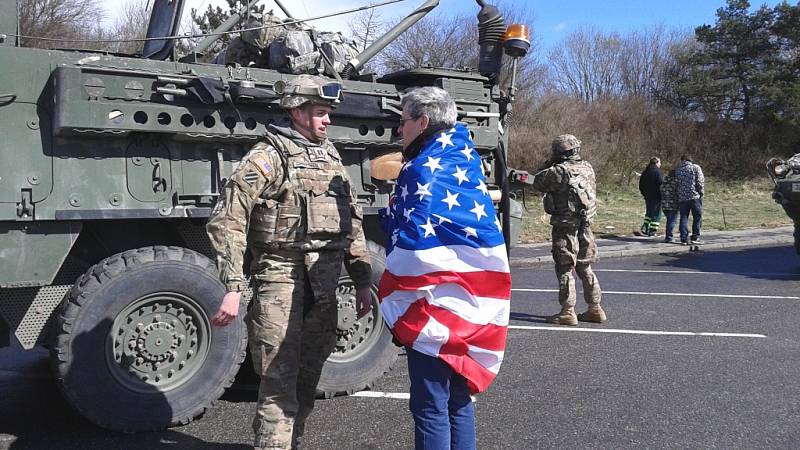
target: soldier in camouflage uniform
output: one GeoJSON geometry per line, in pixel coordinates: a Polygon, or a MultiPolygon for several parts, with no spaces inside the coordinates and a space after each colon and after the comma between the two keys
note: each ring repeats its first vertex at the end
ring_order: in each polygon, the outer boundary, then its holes
{"type": "Polygon", "coordinates": [[[316,77],[302,75],[284,88],[281,106],[288,110],[292,121],[290,129],[270,125],[264,140],[256,144],[240,163],[228,182],[207,224],[207,231],[215,251],[221,280],[228,290],[217,313],[211,320],[214,325],[225,326],[234,320],[239,311],[241,291],[246,287],[243,266],[245,251],[249,249],[252,259],[250,271],[257,282],[254,303],[245,317],[254,367],[261,378],[254,427],[256,448],[283,449],[296,448],[306,420],[313,407],[316,389],[323,364],[335,346],[337,322],[336,288],[343,261],[355,284],[359,315],[368,313],[371,302],[371,270],[361,223],[362,216],[337,150],[326,137],[329,114],[340,97],[339,86],[316,77]]]}
{"type": "Polygon", "coordinates": [[[547,322],[565,325],[577,325],[579,320],[598,323],[606,321],[606,316],[601,306],[601,292],[598,280],[591,268],[591,264],[597,261],[597,248],[591,228],[591,222],[596,214],[595,191],[595,176],[592,166],[580,158],[580,140],[569,134],[556,137],[552,144],[552,165],[534,175],[533,186],[538,190],[545,193],[543,200],[545,212],[551,215],[552,235],[552,253],[559,284],[559,302],[562,310],[557,314],[547,318],[547,322]],[[576,296],[573,270],[575,270],[583,283],[585,301],[589,304],[587,312],[575,315],[576,296]]]}

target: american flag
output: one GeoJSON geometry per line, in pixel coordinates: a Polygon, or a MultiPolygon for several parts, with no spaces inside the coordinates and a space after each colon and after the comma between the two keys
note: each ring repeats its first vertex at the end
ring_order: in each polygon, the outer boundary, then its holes
{"type": "Polygon", "coordinates": [[[381,213],[385,230],[388,234],[386,269],[380,281],[379,292],[382,316],[401,343],[427,355],[438,357],[467,379],[470,390],[474,393],[484,391],[498,373],[504,354],[510,306],[511,279],[505,244],[498,219],[486,185],[480,161],[464,125],[456,124],[455,128],[427,138],[418,156],[403,166],[388,208],[381,213]]]}

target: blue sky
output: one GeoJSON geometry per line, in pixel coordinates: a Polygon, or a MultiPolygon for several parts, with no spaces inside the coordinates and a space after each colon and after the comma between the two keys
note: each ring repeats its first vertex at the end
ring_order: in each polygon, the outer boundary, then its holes
{"type": "MultiPolygon", "coordinates": [[[[605,31],[617,31],[622,33],[661,24],[669,28],[692,30],[698,25],[715,23],[717,10],[727,3],[723,0],[680,0],[658,1],[610,0],[560,0],[556,1],[538,0],[519,0],[515,3],[526,5],[533,9],[535,16],[534,31],[540,38],[544,48],[551,46],[577,27],[591,25],[605,31]]],[[[773,6],[781,2],[774,0],[763,2],[750,2],[757,7],[763,4],[773,6]]]]}
{"type": "MultiPolygon", "coordinates": [[[[641,0],[500,0],[499,4],[527,8],[533,11],[534,20],[533,24],[534,34],[542,45],[541,49],[545,51],[573,30],[585,26],[592,26],[605,31],[625,32],[662,24],[669,28],[678,28],[689,30],[705,23],[714,24],[716,10],[726,4],[725,0],[641,0]]],[[[380,0],[284,0],[283,4],[289,8],[293,15],[301,18],[339,11],[381,1],[380,0]]],[[[440,6],[433,12],[445,14],[452,13],[477,14],[479,8],[474,0],[440,0],[440,6]]],[[[379,8],[384,19],[400,18],[422,4],[424,0],[406,0],[400,3],[379,8]]],[[[313,22],[320,29],[347,31],[348,16],[340,17],[313,22]]],[[[186,18],[190,8],[204,9],[208,5],[225,5],[224,0],[186,0],[186,18]]],[[[132,0],[107,0],[105,3],[109,12],[109,20],[113,20],[114,12],[119,10],[121,5],[132,0]]],[[[750,1],[757,6],[764,4],[771,6],[778,4],[780,0],[750,1]]],[[[277,7],[271,0],[261,0],[268,10],[277,7]]],[[[495,0],[488,0],[489,3],[499,3],[495,0]]]]}

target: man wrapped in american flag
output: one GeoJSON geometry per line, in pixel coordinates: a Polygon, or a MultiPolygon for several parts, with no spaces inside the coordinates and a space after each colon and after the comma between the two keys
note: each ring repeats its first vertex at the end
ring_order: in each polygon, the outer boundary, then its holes
{"type": "Polygon", "coordinates": [[[401,133],[404,163],[388,208],[382,212],[383,225],[388,237],[386,268],[380,283],[381,311],[397,340],[406,347],[411,388],[410,408],[415,421],[415,444],[417,449],[474,449],[476,445],[474,411],[470,394],[486,390],[497,374],[503,358],[509,316],[511,280],[506,249],[499,222],[485,182],[480,160],[465,126],[456,122],[456,104],[445,90],[434,87],[412,89],[402,99],[401,133]]]}

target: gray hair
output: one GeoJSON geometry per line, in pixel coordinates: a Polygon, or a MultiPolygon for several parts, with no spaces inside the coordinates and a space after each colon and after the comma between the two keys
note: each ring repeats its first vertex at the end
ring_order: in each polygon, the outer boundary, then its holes
{"type": "Polygon", "coordinates": [[[412,119],[417,119],[423,115],[427,116],[430,121],[429,128],[435,129],[450,128],[454,126],[456,122],[457,116],[456,104],[450,95],[443,89],[436,87],[419,87],[409,91],[402,97],[401,104],[401,109],[405,109],[406,105],[412,119]]]}

